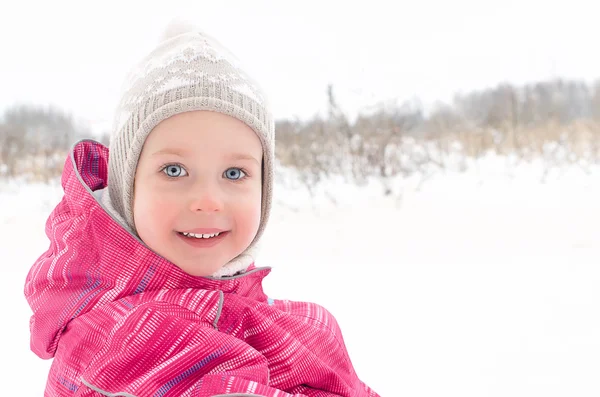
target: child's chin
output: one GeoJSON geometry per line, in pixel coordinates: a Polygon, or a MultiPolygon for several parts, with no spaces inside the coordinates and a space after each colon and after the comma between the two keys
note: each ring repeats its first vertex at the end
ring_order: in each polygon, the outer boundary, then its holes
{"type": "Polygon", "coordinates": [[[206,277],[211,276],[217,272],[222,266],[218,264],[213,264],[209,265],[199,266],[197,262],[188,264],[185,263],[181,265],[177,264],[180,269],[186,273],[192,276],[201,277],[206,277]]]}

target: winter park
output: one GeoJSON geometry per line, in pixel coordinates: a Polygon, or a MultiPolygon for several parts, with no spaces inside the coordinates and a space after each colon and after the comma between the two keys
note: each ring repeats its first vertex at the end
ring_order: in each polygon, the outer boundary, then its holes
{"type": "MultiPolygon", "coordinates": [[[[0,294],[7,320],[1,332],[5,345],[0,367],[6,396],[210,395],[313,396],[598,396],[600,364],[600,269],[600,58],[594,51],[598,28],[586,2],[507,1],[501,9],[487,1],[403,2],[402,6],[376,0],[368,7],[333,1],[300,7],[266,1],[217,3],[174,2],[168,6],[133,2],[98,10],[95,19],[74,3],[46,4],[15,3],[13,12],[0,14],[4,53],[0,71],[0,244],[0,294]],[[255,266],[272,268],[262,282],[265,303],[248,302],[225,289],[254,274],[247,264],[200,286],[189,280],[212,277],[213,272],[195,273],[177,262],[177,280],[157,291],[158,270],[171,266],[168,248],[152,248],[156,225],[145,218],[165,219],[174,210],[164,205],[197,194],[197,208],[213,205],[225,214],[232,197],[247,188],[196,183],[193,195],[171,183],[160,200],[150,197],[142,214],[131,208],[139,237],[129,239],[127,211],[104,206],[101,186],[112,167],[107,161],[129,135],[138,139],[146,124],[135,124],[141,114],[161,114],[163,126],[153,125],[136,155],[135,195],[142,195],[148,147],[160,147],[161,131],[167,129],[169,146],[180,139],[164,124],[190,112],[144,112],[158,100],[147,92],[166,92],[197,73],[180,65],[222,65],[219,44],[203,37],[200,44],[183,40],[191,26],[172,16],[181,15],[228,47],[262,85],[272,107],[275,144],[272,166],[267,156],[269,134],[236,113],[238,119],[193,119],[236,138],[207,140],[207,147],[246,148],[254,142],[263,160],[235,169],[252,180],[253,168],[260,164],[255,226],[263,230],[266,167],[272,167],[272,198],[269,218],[256,253],[249,251],[255,266]],[[156,292],[158,312],[172,303],[178,309],[164,318],[150,310],[128,329],[136,304],[156,292]],[[173,378],[154,390],[148,385],[161,382],[148,353],[168,339],[159,367],[173,378]],[[113,290],[103,291],[106,274],[101,266],[117,266],[113,290]],[[217,345],[216,353],[193,356],[192,343],[217,345]],[[252,348],[228,361],[218,357],[223,351],[242,349],[239,339],[252,348]],[[140,275],[130,268],[136,257],[155,260],[140,275]],[[142,373],[131,386],[108,387],[138,371],[142,373]],[[84,361],[96,342],[110,346],[108,336],[117,342],[84,361]],[[170,41],[145,64],[136,63],[160,43],[170,41]],[[66,362],[51,371],[53,358],[40,359],[32,349],[66,362]],[[80,344],[71,341],[87,327],[95,330],[80,344]],[[227,391],[205,393],[227,376],[227,391]],[[117,325],[103,337],[98,329],[114,320],[117,325]],[[113,253],[134,243],[130,258],[113,253]],[[198,384],[183,393],[183,384],[196,375],[198,384]],[[50,298],[42,291],[52,283],[59,293],[50,298]],[[64,357],[71,355],[86,363],[83,370],[64,357]],[[88,269],[73,258],[103,265],[88,269]],[[146,100],[138,114],[131,110],[137,100],[146,100]],[[132,272],[136,292],[126,295],[132,272]],[[71,283],[79,276],[84,284],[80,292],[71,283]],[[194,328],[204,314],[208,327],[194,328]],[[301,310],[287,301],[308,302],[301,310]],[[94,205],[93,211],[77,213],[84,205],[94,205]],[[212,366],[203,381],[197,374],[212,366]],[[192,55],[179,49],[203,49],[192,55]],[[143,328],[164,321],[165,327],[143,328]],[[258,337],[272,331],[266,343],[258,337]],[[40,314],[32,321],[32,305],[40,314]]],[[[208,260],[236,241],[249,217],[249,203],[242,211],[179,223],[176,254],[202,251],[208,260]],[[206,222],[234,227],[210,230],[206,222]]],[[[255,99],[254,85],[227,87],[237,67],[222,73],[221,86],[255,99]]],[[[178,160],[160,170],[188,176],[200,169],[178,160]]],[[[213,154],[196,144],[190,153],[213,154]]],[[[248,294],[264,299],[251,283],[248,294]]],[[[219,106],[213,113],[229,117],[219,106]]]]}

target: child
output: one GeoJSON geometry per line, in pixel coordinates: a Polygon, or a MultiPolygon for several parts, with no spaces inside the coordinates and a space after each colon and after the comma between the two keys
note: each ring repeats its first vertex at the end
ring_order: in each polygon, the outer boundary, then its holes
{"type": "Polygon", "coordinates": [[[45,224],[51,247],[34,264],[27,277],[24,293],[34,313],[30,322],[32,350],[43,359],[54,358],[47,382],[45,396],[321,396],[377,396],[355,373],[334,316],[316,304],[269,299],[260,285],[271,269],[254,267],[256,248],[269,218],[273,179],[274,121],[261,89],[239,66],[232,55],[211,37],[190,30],[165,39],[132,72],[120,103],[109,149],[94,141],[78,142],[66,162],[62,178],[65,195],[45,224]]]}

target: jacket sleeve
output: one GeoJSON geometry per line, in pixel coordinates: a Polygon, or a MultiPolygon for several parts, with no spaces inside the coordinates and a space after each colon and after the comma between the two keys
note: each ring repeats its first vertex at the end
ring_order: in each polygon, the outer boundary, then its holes
{"type": "MultiPolygon", "coordinates": [[[[194,396],[199,397],[219,395],[253,397],[300,397],[308,394],[292,394],[269,387],[269,369],[267,359],[243,341],[218,331],[211,324],[204,322],[193,312],[175,304],[162,302],[152,302],[134,308],[116,323],[106,339],[104,346],[96,355],[82,374],[80,386],[75,395],[80,397],[119,396],[129,397],[162,396],[194,396]]],[[[313,394],[308,395],[330,396],[330,394],[313,394]]]]}

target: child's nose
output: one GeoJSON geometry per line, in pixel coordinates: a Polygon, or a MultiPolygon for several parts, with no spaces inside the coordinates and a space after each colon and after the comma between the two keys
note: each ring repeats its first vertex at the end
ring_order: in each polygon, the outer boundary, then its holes
{"type": "Polygon", "coordinates": [[[205,186],[194,190],[190,204],[190,209],[195,212],[199,211],[208,212],[214,212],[223,210],[223,201],[218,191],[215,187],[209,187],[205,186]]]}

